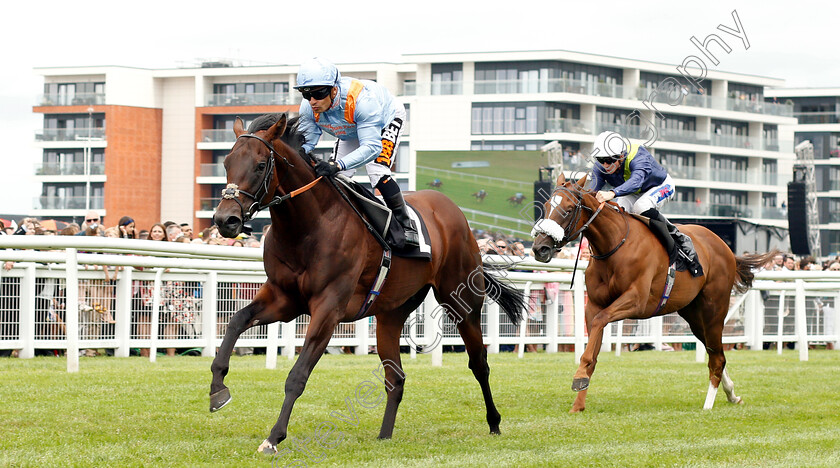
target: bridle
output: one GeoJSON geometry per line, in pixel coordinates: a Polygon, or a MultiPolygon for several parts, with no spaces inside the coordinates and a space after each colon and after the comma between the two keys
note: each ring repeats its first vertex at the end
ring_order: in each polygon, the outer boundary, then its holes
{"type": "MultiPolygon", "coordinates": [[[[242,215],[242,224],[252,219],[259,211],[281,203],[286,200],[294,197],[308,190],[321,180],[321,176],[308,184],[287,194],[280,196],[275,195],[268,203],[262,204],[262,200],[268,194],[270,182],[276,166],[275,158],[280,158],[291,168],[295,167],[286,157],[278,154],[270,143],[264,139],[252,133],[243,133],[236,138],[253,138],[258,140],[264,144],[270,151],[263,179],[257,190],[254,194],[239,189],[236,184],[227,184],[226,188],[222,190],[222,199],[233,199],[240,207],[242,215]],[[240,193],[254,201],[246,208],[239,198],[240,193]]],[[[284,172],[283,179],[288,175],[289,171],[284,172]]],[[[282,184],[282,179],[278,184],[278,186],[282,184]]]]}
{"type": "MultiPolygon", "coordinates": [[[[593,209],[583,204],[582,195],[580,191],[576,190],[579,195],[574,195],[577,201],[571,214],[571,219],[565,226],[576,226],[581,217],[584,208],[591,213],[587,221],[578,229],[567,236],[564,244],[572,241],[582,235],[604,208],[607,202],[601,202],[597,209],[593,209]]],[[[625,224],[626,230],[624,236],[618,244],[605,254],[597,255],[593,252],[591,257],[595,259],[604,259],[609,257],[615,253],[626,241],[629,233],[629,223],[626,218],[626,214],[621,211],[625,224]]],[[[559,186],[553,192],[550,200],[553,200],[554,196],[561,196],[557,193],[562,190],[571,194],[572,190],[559,186]]],[[[558,241],[551,236],[547,236],[552,239],[552,245],[556,250],[558,241]]],[[[557,207],[553,205],[551,211],[545,216],[546,220],[557,207]]],[[[617,206],[615,203],[610,202],[610,205],[617,206]]]]}

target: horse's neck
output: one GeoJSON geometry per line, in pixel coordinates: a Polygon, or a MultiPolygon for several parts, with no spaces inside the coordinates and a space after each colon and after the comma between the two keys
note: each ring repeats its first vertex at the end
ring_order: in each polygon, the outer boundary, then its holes
{"type": "MultiPolygon", "coordinates": [[[[622,217],[627,215],[621,213],[610,206],[605,205],[595,219],[591,223],[584,233],[584,235],[589,241],[595,255],[603,255],[611,251],[623,238],[626,233],[625,219],[622,217]]],[[[597,209],[597,205],[589,207],[594,213],[597,209]]]]}

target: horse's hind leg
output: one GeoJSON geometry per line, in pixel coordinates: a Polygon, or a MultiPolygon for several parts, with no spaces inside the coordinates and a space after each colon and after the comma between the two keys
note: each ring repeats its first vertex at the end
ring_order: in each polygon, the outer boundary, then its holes
{"type": "Polygon", "coordinates": [[[489,382],[490,369],[487,359],[487,354],[481,331],[480,322],[482,304],[481,302],[457,324],[458,330],[465,344],[466,350],[469,356],[469,367],[472,371],[480,386],[484,398],[486,409],[486,418],[491,434],[500,434],[499,424],[502,418],[495,406],[489,382]]]}

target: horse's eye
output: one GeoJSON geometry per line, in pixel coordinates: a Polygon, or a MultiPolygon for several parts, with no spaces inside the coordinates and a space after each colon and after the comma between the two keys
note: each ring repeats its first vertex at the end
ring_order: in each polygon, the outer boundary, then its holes
{"type": "Polygon", "coordinates": [[[257,169],[260,172],[264,171],[266,167],[266,163],[263,162],[258,164],[257,169]]]}

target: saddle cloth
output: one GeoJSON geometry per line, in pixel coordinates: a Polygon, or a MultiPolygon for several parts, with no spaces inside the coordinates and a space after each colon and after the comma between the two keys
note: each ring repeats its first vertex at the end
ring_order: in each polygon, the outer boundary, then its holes
{"type": "Polygon", "coordinates": [[[401,250],[395,247],[399,240],[404,240],[404,230],[398,221],[393,217],[391,212],[384,203],[366,188],[353,180],[342,175],[337,175],[335,180],[341,184],[357,203],[359,210],[373,227],[386,241],[391,247],[394,255],[406,258],[418,258],[431,261],[431,247],[429,234],[424,220],[414,208],[406,202],[408,209],[408,214],[418,228],[419,246],[407,245],[401,250]]]}

